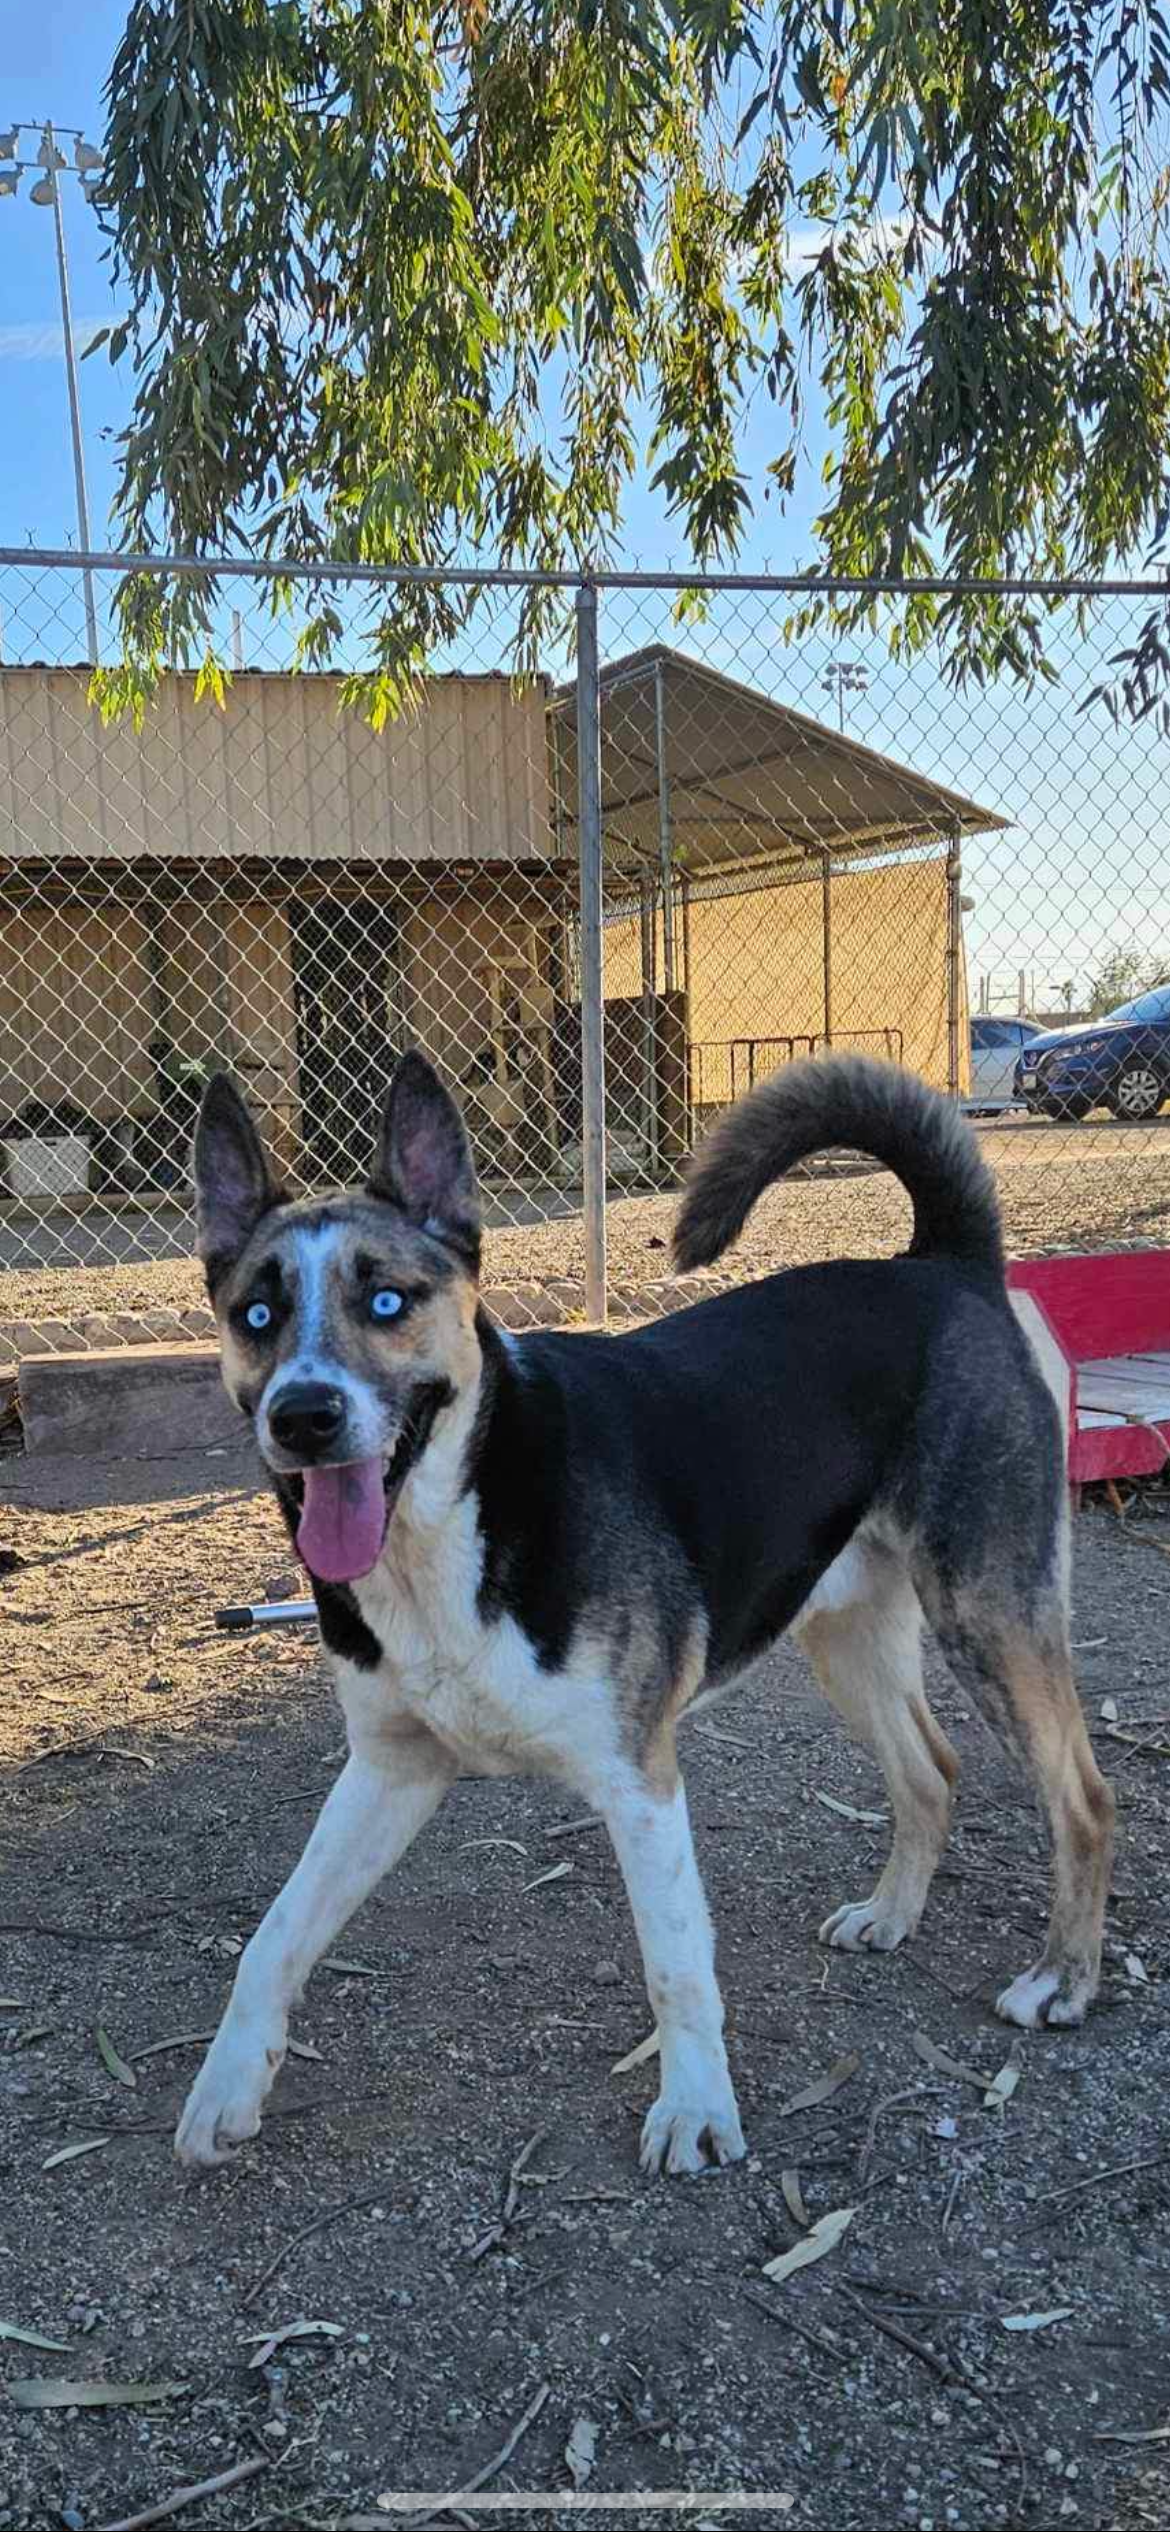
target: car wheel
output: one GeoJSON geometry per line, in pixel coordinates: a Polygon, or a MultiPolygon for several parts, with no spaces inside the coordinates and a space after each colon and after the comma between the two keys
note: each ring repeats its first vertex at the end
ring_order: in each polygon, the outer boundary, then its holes
{"type": "Polygon", "coordinates": [[[1120,1122],[1143,1122],[1155,1116],[1162,1105],[1166,1094],[1166,1086],[1160,1075],[1148,1061],[1135,1057],[1124,1068],[1112,1086],[1108,1103],[1112,1112],[1120,1122]]]}

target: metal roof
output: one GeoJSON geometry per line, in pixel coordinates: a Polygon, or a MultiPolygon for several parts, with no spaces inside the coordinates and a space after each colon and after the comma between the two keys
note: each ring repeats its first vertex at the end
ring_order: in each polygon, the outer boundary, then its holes
{"type": "MultiPolygon", "coordinates": [[[[813,718],[666,646],[652,646],[609,664],[602,671],[601,780],[607,860],[642,862],[662,852],[659,728],[673,864],[695,873],[763,865],[807,873],[810,856],[848,859],[1006,827],[1006,818],[813,718]]],[[[575,825],[577,792],[576,687],[559,688],[550,706],[562,828],[575,825]]]]}

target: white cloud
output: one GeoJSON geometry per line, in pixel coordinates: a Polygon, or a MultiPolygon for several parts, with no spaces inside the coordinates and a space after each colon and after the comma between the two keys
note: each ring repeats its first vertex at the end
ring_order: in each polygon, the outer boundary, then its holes
{"type": "MultiPolygon", "coordinates": [[[[27,362],[61,359],[64,348],[63,328],[59,322],[0,325],[0,361],[27,362]]],[[[78,320],[74,323],[75,346],[79,357],[104,327],[117,324],[120,320],[116,315],[78,320]]]]}
{"type": "MultiPolygon", "coordinates": [[[[786,259],[789,274],[795,278],[818,257],[830,243],[835,232],[829,225],[794,226],[788,236],[786,259]]],[[[877,255],[902,242],[908,232],[910,223],[905,217],[876,215],[861,225],[858,232],[869,252],[877,255]]]]}

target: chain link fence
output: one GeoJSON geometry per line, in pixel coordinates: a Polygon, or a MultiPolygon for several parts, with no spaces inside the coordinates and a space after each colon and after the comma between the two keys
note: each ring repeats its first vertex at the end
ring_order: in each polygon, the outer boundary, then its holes
{"type": "MultiPolygon", "coordinates": [[[[484,573],[449,583],[462,618],[404,708],[374,728],[346,684],[369,664],[393,575],[215,569],[214,671],[166,671],[142,718],[103,719],[94,694],[78,558],[26,552],[0,556],[0,1363],[25,1355],[209,1335],[185,1176],[192,1119],[207,1073],[226,1065],[248,1090],[291,1188],[313,1190],[360,1179],[391,1062],[408,1042],[425,1047],[465,1104],[486,1195],[488,1288],[513,1324],[671,1307],[668,1242],[678,1176],[694,1143],[726,1103],[794,1057],[854,1046],[914,1069],[978,1115],[1015,1253],[1164,1241],[1170,1192],[1170,918],[1165,805],[1170,746],[1155,719],[1114,714],[1101,693],[1151,605],[1148,587],[1050,602],[1045,680],[955,684],[931,648],[899,656],[880,617],[845,639],[799,627],[802,589],[782,582],[546,584],[537,657],[516,674],[518,630],[533,587],[484,573]],[[334,635],[328,671],[306,665],[305,628],[327,602],[334,635]]],[[[765,1199],[729,1272],[897,1246],[905,1204],[889,1179],[839,1155],[765,1199]]],[[[88,567],[102,656],[115,659],[116,564],[88,567]]]]}

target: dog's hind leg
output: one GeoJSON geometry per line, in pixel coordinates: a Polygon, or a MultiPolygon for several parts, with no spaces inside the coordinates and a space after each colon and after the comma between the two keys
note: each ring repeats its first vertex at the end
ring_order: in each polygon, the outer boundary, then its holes
{"type": "Polygon", "coordinates": [[[948,1661],[1013,1756],[1024,1761],[1036,1786],[1050,1831],[1054,1887],[1044,1955],[997,1996],[997,2009],[1004,2018],[1024,2027],[1081,2022],[1098,1985],[1104,1912],[1112,1862],[1114,1801],[1093,1757],[1074,1682],[1062,1590],[1042,1590],[1037,1607],[1024,1616],[1012,1610],[993,1586],[941,1592],[938,1607],[930,1607],[930,1583],[923,1577],[923,1595],[948,1661]]]}
{"type": "Polygon", "coordinates": [[[892,1950],[917,1928],[946,1836],[958,1758],[930,1710],[922,1684],[921,1613],[917,1596],[903,1565],[892,1552],[858,1543],[830,1571],[796,1632],[823,1690],[853,1735],[877,1757],[885,1776],[895,1823],[890,1857],[870,1897],[835,1909],[820,1928],[820,1940],[838,1948],[892,1950]]]}

